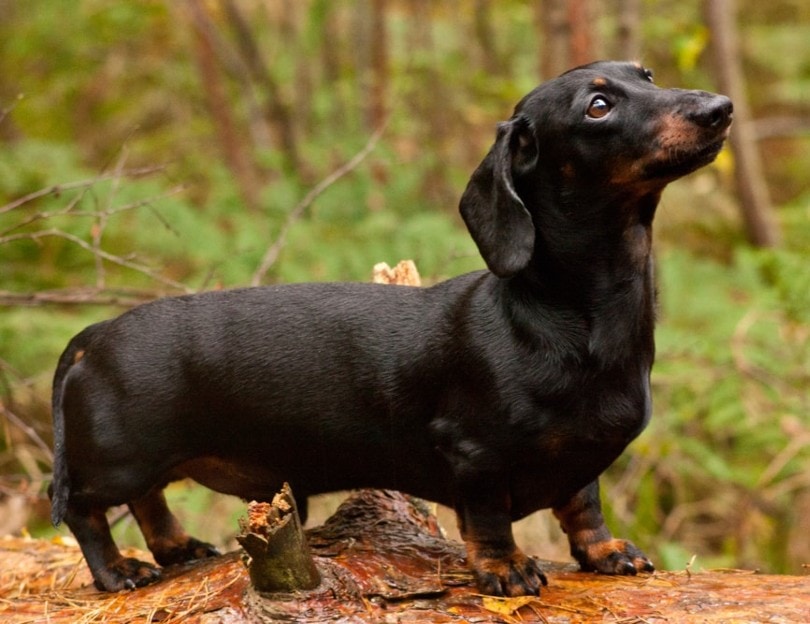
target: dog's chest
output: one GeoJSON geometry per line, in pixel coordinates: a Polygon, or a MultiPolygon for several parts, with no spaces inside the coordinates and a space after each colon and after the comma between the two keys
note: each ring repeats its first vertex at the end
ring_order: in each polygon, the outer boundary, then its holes
{"type": "Polygon", "coordinates": [[[510,475],[512,509],[514,517],[521,517],[538,509],[557,506],[600,475],[624,450],[627,446],[645,427],[651,414],[650,388],[647,375],[641,372],[632,380],[606,380],[601,383],[582,384],[578,394],[559,401],[552,401],[534,406],[534,412],[521,417],[513,441],[510,475]]]}

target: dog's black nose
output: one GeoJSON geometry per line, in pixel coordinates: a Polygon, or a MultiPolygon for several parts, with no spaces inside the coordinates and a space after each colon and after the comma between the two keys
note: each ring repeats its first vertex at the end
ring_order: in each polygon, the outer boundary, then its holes
{"type": "Polygon", "coordinates": [[[715,95],[703,103],[691,116],[694,122],[704,127],[720,130],[726,128],[731,124],[733,116],[733,103],[728,97],[720,95],[715,95]]]}

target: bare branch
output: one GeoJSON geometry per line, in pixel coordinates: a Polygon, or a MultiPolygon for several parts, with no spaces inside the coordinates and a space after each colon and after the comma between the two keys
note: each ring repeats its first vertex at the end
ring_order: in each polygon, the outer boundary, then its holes
{"type": "Polygon", "coordinates": [[[125,163],[128,155],[128,151],[125,142],[121,148],[114,170],[114,175],[111,182],[111,188],[107,201],[105,209],[99,212],[96,222],[91,230],[93,252],[96,270],[96,288],[103,289],[106,283],[106,269],[100,253],[97,252],[102,251],[101,245],[103,236],[109,221],[109,216],[108,211],[112,208],[113,202],[119,190],[125,163]]]}
{"type": "MultiPolygon", "coordinates": [[[[64,208],[52,211],[40,211],[0,232],[0,244],[4,244],[4,238],[16,231],[22,229],[39,221],[43,221],[55,217],[69,215],[73,217],[98,218],[102,214],[106,217],[114,216],[120,213],[134,210],[143,207],[152,208],[152,204],[157,200],[175,195],[185,191],[187,187],[183,185],[177,185],[167,191],[151,197],[139,200],[120,206],[99,211],[95,210],[91,211],[74,210],[75,202],[73,201],[64,208]]],[[[172,226],[154,209],[150,212],[159,220],[164,227],[176,233],[172,226]]]]}
{"type": "Polygon", "coordinates": [[[12,424],[23,432],[44,454],[48,461],[53,462],[53,457],[52,452],[48,444],[46,444],[35,430],[31,427],[21,418],[12,412],[0,402],[0,414],[4,415],[12,424]]]}
{"type": "Polygon", "coordinates": [[[62,238],[73,243],[97,257],[117,265],[134,270],[145,275],[158,282],[175,289],[185,292],[192,292],[190,288],[181,283],[161,275],[147,266],[126,258],[115,255],[98,248],[73,234],[55,228],[51,228],[35,232],[12,235],[0,238],[0,245],[23,240],[37,241],[46,238],[62,238]]]}
{"type": "Polygon", "coordinates": [[[107,306],[132,307],[148,302],[166,295],[166,293],[146,290],[124,289],[71,288],[40,291],[31,293],[24,293],[0,290],[0,307],[9,307],[26,306],[33,307],[43,305],[96,305],[107,306]]]}
{"type": "Polygon", "coordinates": [[[149,175],[156,172],[164,171],[165,168],[161,166],[153,166],[139,168],[122,172],[116,172],[105,174],[101,174],[93,178],[69,183],[55,185],[41,189],[19,198],[1,207],[0,208],[0,215],[10,212],[24,205],[37,199],[51,195],[58,195],[66,191],[78,189],[86,189],[100,182],[112,179],[117,176],[124,175],[128,177],[137,177],[149,175]]]}
{"type": "Polygon", "coordinates": [[[93,178],[45,188],[20,198],[0,208],[0,215],[10,212],[38,199],[51,195],[57,196],[67,191],[78,191],[65,206],[52,210],[41,210],[31,213],[0,232],[0,246],[21,241],[39,242],[47,238],[62,238],[92,254],[96,269],[96,283],[94,288],[85,288],[28,293],[0,291],[0,306],[58,304],[97,304],[131,306],[156,298],[159,294],[128,291],[124,293],[106,288],[106,262],[136,271],[174,290],[191,293],[190,288],[174,280],[168,278],[131,256],[122,256],[110,253],[102,248],[102,239],[110,218],[118,214],[146,206],[157,219],[167,228],[174,231],[153,205],[157,200],[185,191],[185,186],[178,185],[160,194],[119,206],[113,206],[123,177],[145,176],[165,169],[161,167],[147,167],[128,170],[125,166],[128,152],[122,148],[111,171],[100,174],[93,178]],[[35,231],[25,231],[33,225],[56,218],[65,217],[93,219],[90,241],[55,227],[45,228],[35,231]],[[112,187],[100,209],[80,210],[76,208],[90,189],[99,181],[112,181],[112,187]]]}
{"type": "Polygon", "coordinates": [[[0,123],[2,123],[5,119],[16,107],[19,102],[24,98],[24,94],[18,94],[14,102],[10,105],[4,108],[0,109],[0,123]]]}
{"type": "Polygon", "coordinates": [[[363,161],[373,150],[384,132],[387,122],[375,131],[361,151],[356,154],[353,158],[327,176],[307,193],[288,215],[276,239],[267,249],[259,266],[252,277],[251,285],[257,286],[261,283],[267,272],[277,259],[286,242],[287,236],[292,227],[300,220],[305,212],[322,193],[341,178],[359,166],[363,161]]]}

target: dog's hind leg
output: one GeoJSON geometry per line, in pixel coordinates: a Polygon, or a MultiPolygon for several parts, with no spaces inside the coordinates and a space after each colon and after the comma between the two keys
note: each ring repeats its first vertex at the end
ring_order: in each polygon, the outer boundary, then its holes
{"type": "Polygon", "coordinates": [[[218,555],[218,550],[213,546],[188,535],[169,509],[162,489],[155,488],[144,496],[129,503],[129,507],[137,521],[149,548],[158,564],[165,566],[218,555]]]}
{"type": "Polygon", "coordinates": [[[159,579],[160,571],[152,564],[135,559],[122,557],[112,537],[104,508],[93,507],[81,508],[69,503],[65,517],[65,521],[78,541],[91,572],[96,586],[99,590],[118,591],[146,585],[159,579]]]}
{"type": "Polygon", "coordinates": [[[553,510],[569,540],[571,553],[584,571],[595,571],[606,574],[634,575],[641,571],[648,572],[654,571],[654,567],[650,560],[630,541],[614,538],[605,524],[601,509],[598,481],[594,481],[572,497],[568,503],[553,510]]]}

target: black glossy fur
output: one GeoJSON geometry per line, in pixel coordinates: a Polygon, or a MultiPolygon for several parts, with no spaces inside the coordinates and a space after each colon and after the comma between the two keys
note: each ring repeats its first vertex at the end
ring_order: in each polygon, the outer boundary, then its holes
{"type": "Polygon", "coordinates": [[[629,574],[653,568],[648,559],[629,542],[612,538],[601,516],[597,478],[642,430],[651,413],[649,374],[653,359],[654,291],[650,249],[652,218],[665,184],[710,162],[720,150],[732,119],[729,99],[703,92],[656,88],[648,72],[636,64],[605,62],[578,68],[538,87],[519,103],[511,119],[499,125],[496,142],[473,175],[461,200],[461,213],[489,268],[425,288],[343,283],[290,285],[216,292],[159,300],[85,329],[70,342],[59,363],[54,382],[55,475],[51,491],[54,523],[65,520],[77,537],[99,588],[112,591],[152,582],[160,572],[151,565],[121,556],[111,537],[104,512],[112,505],[129,504],[159,565],[215,554],[213,547],[187,536],[167,508],[161,490],[171,480],[189,477],[213,489],[248,499],[269,500],[287,479],[306,514],[306,495],[340,489],[370,487],[398,489],[455,507],[479,590],[490,594],[537,594],[545,579],[536,562],[516,548],[510,522],[542,508],[552,508],[570,539],[572,553],[584,569],[629,574]]]}

